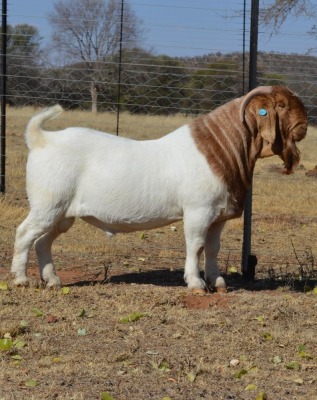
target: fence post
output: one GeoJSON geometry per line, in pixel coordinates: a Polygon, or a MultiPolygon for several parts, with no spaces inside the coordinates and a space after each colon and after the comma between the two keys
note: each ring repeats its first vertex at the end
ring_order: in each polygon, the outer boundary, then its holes
{"type": "Polygon", "coordinates": [[[6,69],[7,37],[7,0],[2,0],[2,16],[1,39],[1,142],[1,160],[0,165],[1,169],[0,178],[0,192],[5,194],[5,174],[6,152],[6,97],[7,93],[6,86],[7,73],[6,69]]]}
{"type": "Polygon", "coordinates": [[[122,51],[123,31],[123,24],[124,4],[124,0],[121,0],[121,4],[120,25],[120,30],[119,55],[118,76],[118,80],[117,101],[117,119],[116,134],[118,137],[119,133],[119,123],[121,107],[120,103],[121,91],[121,81],[122,61],[122,51]]]}
{"type": "MultiPolygon", "coordinates": [[[[247,193],[244,211],[244,225],[243,238],[242,261],[242,271],[245,278],[249,280],[253,280],[255,275],[256,256],[251,254],[252,219],[252,183],[247,193]]],[[[258,34],[259,0],[252,0],[251,7],[251,16],[250,39],[250,48],[249,71],[249,91],[253,89],[257,86],[257,80],[256,76],[257,70],[257,56],[258,34]]]]}

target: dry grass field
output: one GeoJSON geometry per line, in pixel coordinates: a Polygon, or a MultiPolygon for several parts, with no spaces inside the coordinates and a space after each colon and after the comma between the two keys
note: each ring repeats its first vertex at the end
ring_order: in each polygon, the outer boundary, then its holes
{"type": "MultiPolygon", "coordinates": [[[[0,400],[36,399],[81,400],[105,399],[126,400],[200,399],[247,400],[263,399],[276,400],[317,400],[317,291],[316,287],[317,267],[317,176],[314,171],[317,161],[317,129],[311,127],[307,137],[301,144],[301,165],[294,175],[285,176],[280,173],[282,163],[277,157],[259,161],[254,174],[252,248],[258,259],[255,283],[243,282],[240,271],[243,220],[239,219],[228,223],[223,234],[219,263],[229,286],[228,294],[211,293],[204,296],[190,295],[183,282],[184,246],[182,224],[151,231],[117,236],[110,240],[101,232],[80,221],[54,244],[53,252],[58,272],[65,285],[60,291],[46,290],[40,285],[34,252],[31,253],[29,268],[32,281],[30,288],[14,288],[9,273],[15,230],[28,212],[24,181],[26,156],[23,132],[26,124],[34,109],[8,109],[7,164],[7,193],[0,198],[0,400]]],[[[167,133],[189,121],[185,116],[153,117],[123,114],[120,121],[120,135],[139,139],[152,139],[167,133]]],[[[72,125],[88,126],[111,132],[115,131],[116,115],[68,111],[47,126],[52,130],[72,125]]]]}

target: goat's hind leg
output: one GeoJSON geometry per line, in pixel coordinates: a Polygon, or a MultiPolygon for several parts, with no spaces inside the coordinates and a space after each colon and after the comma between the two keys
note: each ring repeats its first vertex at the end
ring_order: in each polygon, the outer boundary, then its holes
{"type": "Polygon", "coordinates": [[[66,218],[59,221],[54,226],[51,230],[44,234],[38,239],[36,240],[35,245],[39,266],[41,279],[46,283],[47,287],[57,287],[57,288],[61,286],[61,282],[60,278],[56,275],[55,268],[53,263],[51,250],[53,241],[63,233],[67,232],[70,229],[74,222],[75,218],[66,218]]]}
{"type": "Polygon", "coordinates": [[[14,283],[17,285],[26,286],[30,283],[27,276],[27,265],[29,256],[29,252],[35,240],[45,233],[48,229],[47,225],[41,225],[33,216],[31,212],[27,217],[19,226],[16,231],[13,260],[12,261],[11,271],[15,277],[14,283]]]}

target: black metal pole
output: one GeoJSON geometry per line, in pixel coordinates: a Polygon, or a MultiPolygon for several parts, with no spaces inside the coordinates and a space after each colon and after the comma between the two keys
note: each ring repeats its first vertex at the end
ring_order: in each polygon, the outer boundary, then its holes
{"type": "Polygon", "coordinates": [[[124,4],[124,0],[122,0],[121,3],[121,7],[120,28],[120,34],[119,51],[119,55],[118,76],[118,80],[117,101],[117,121],[116,134],[118,137],[119,133],[119,128],[120,116],[121,106],[120,102],[121,92],[121,82],[122,62],[122,50],[123,30],[123,24],[124,4]]]}
{"type": "Polygon", "coordinates": [[[7,0],[2,0],[2,16],[1,39],[1,84],[2,88],[1,93],[1,152],[1,159],[0,166],[1,164],[0,185],[0,192],[5,193],[6,186],[5,177],[6,151],[6,98],[7,94],[6,85],[7,74],[6,67],[7,59],[6,61],[7,45],[7,0]]]}
{"type": "Polygon", "coordinates": [[[257,86],[257,62],[258,40],[258,31],[259,9],[259,0],[252,0],[251,9],[251,19],[250,40],[250,44],[249,79],[249,91],[253,89],[257,86]]]}
{"type": "MultiPolygon", "coordinates": [[[[251,254],[252,219],[252,182],[251,186],[247,193],[246,201],[244,211],[244,223],[243,240],[242,263],[242,271],[245,278],[253,281],[255,273],[256,257],[251,254]]],[[[251,17],[250,40],[250,49],[249,72],[249,91],[253,89],[257,86],[257,79],[256,75],[257,71],[257,60],[258,38],[258,28],[259,6],[259,0],[252,0],[251,7],[251,17]]]]}
{"type": "Polygon", "coordinates": [[[242,61],[243,67],[242,65],[243,70],[242,79],[242,93],[245,94],[245,60],[246,56],[245,47],[246,27],[246,0],[244,0],[243,20],[243,48],[242,57],[242,61]]]}

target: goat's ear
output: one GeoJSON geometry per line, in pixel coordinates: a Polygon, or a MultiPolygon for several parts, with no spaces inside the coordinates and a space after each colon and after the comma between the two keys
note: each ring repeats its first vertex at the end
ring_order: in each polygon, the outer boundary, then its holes
{"type": "Polygon", "coordinates": [[[273,104],[267,97],[266,99],[262,97],[261,99],[257,99],[253,100],[252,109],[253,115],[255,116],[259,133],[266,142],[273,144],[276,138],[276,112],[273,104]]]}
{"type": "Polygon", "coordinates": [[[273,144],[275,142],[276,138],[276,130],[277,126],[276,121],[276,112],[272,104],[270,106],[266,105],[265,107],[258,108],[256,111],[257,115],[256,116],[259,133],[260,133],[263,139],[269,143],[273,144]]]}

